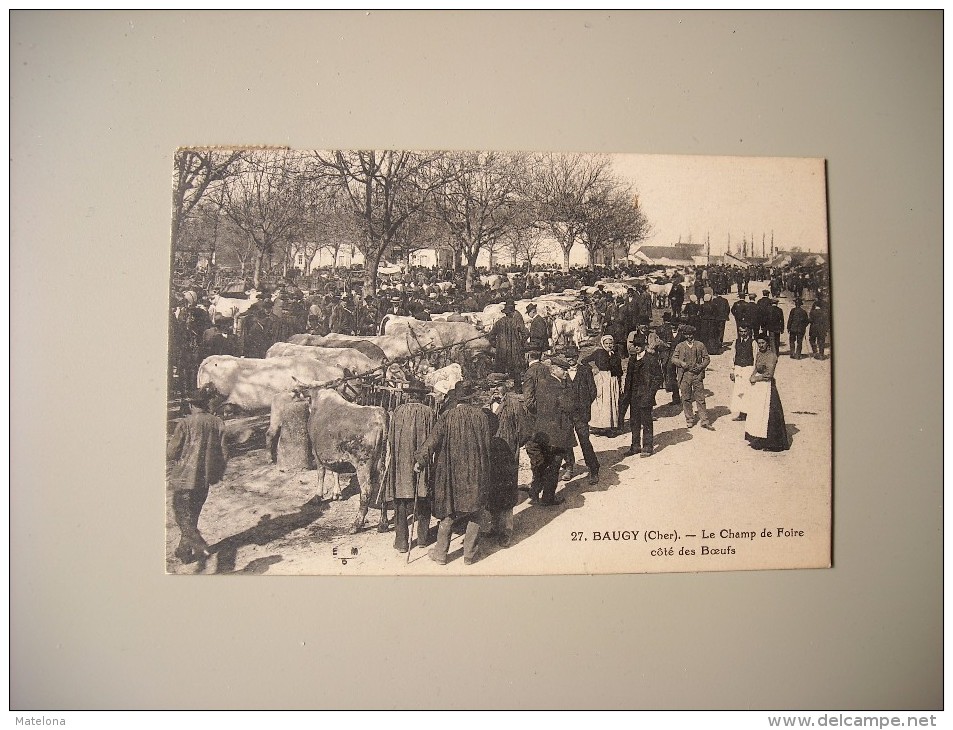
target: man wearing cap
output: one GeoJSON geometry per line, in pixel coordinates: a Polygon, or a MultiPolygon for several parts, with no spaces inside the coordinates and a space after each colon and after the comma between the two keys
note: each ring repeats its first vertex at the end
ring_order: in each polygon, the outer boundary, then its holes
{"type": "Polygon", "coordinates": [[[792,359],[801,359],[802,355],[803,342],[809,321],[809,314],[802,308],[803,302],[801,299],[797,298],[794,301],[795,306],[788,315],[787,330],[789,334],[789,354],[792,359]]]}
{"type": "Polygon", "coordinates": [[[440,519],[436,542],[430,553],[431,559],[441,564],[446,564],[454,523],[464,519],[467,523],[464,545],[464,562],[469,565],[479,559],[479,539],[481,514],[487,503],[490,473],[490,432],[488,418],[482,410],[469,403],[475,393],[472,384],[461,380],[448,396],[448,408],[438,416],[434,427],[427,439],[417,450],[414,469],[419,473],[432,463],[433,473],[433,515],[440,519]]]}
{"type": "Polygon", "coordinates": [[[646,351],[647,339],[641,335],[637,335],[631,342],[632,353],[628,361],[624,389],[624,396],[630,404],[631,410],[630,420],[632,439],[628,455],[640,454],[644,457],[652,456],[654,444],[652,440],[654,436],[652,410],[655,404],[656,393],[663,383],[661,367],[656,355],[646,351]]]}
{"type": "Polygon", "coordinates": [[[210,555],[207,543],[198,530],[198,523],[201,511],[207,498],[210,486],[220,481],[224,473],[228,457],[224,422],[218,417],[207,412],[210,398],[212,394],[210,390],[200,390],[190,394],[189,401],[191,413],[178,422],[167,448],[167,458],[174,461],[169,478],[169,485],[173,492],[172,507],[176,522],[180,530],[180,540],[174,555],[184,563],[207,559],[210,555]]]}
{"type": "Polygon", "coordinates": [[[696,422],[693,412],[692,401],[696,404],[701,425],[708,430],[715,430],[709,421],[706,405],[704,379],[706,370],[710,362],[710,358],[704,344],[695,340],[695,328],[687,324],[682,331],[685,339],[677,345],[673,354],[672,362],[676,367],[676,376],[687,425],[690,429],[696,422]]]}
{"type": "Polygon", "coordinates": [[[573,417],[576,407],[575,394],[566,374],[570,364],[565,358],[558,356],[551,359],[548,372],[541,375],[534,391],[527,396],[527,409],[535,418],[534,428],[536,433],[527,445],[527,454],[539,463],[534,465],[534,474],[538,476],[531,491],[531,497],[540,499],[540,504],[553,507],[563,501],[555,497],[560,467],[568,452],[575,444],[573,417]],[[532,445],[545,442],[549,444],[541,461],[533,451],[532,445]]]}
{"type": "MultiPolygon", "coordinates": [[[[564,358],[568,365],[567,376],[573,391],[575,406],[572,415],[573,427],[589,472],[589,484],[598,484],[600,465],[591,442],[589,426],[592,405],[597,395],[597,390],[591,367],[587,366],[578,367],[578,350],[571,348],[564,353],[564,358]]],[[[572,478],[575,464],[574,449],[568,448],[562,480],[567,481],[572,478]]]]}
{"type": "Polygon", "coordinates": [[[388,436],[388,450],[389,460],[385,474],[385,501],[393,503],[395,512],[395,549],[400,553],[407,553],[410,547],[408,524],[409,515],[413,514],[416,521],[417,545],[423,547],[429,545],[429,529],[431,514],[428,486],[431,469],[426,463],[420,471],[415,470],[417,452],[433,430],[435,416],[433,410],[420,401],[428,389],[420,383],[412,382],[405,391],[409,400],[396,408],[389,419],[388,436]]]}
{"type": "Polygon", "coordinates": [[[507,301],[503,308],[503,317],[494,324],[489,334],[489,342],[495,350],[494,370],[508,374],[519,387],[522,381],[522,373],[525,361],[524,352],[524,344],[527,338],[527,334],[520,321],[515,318],[515,304],[511,301],[507,301]]]}

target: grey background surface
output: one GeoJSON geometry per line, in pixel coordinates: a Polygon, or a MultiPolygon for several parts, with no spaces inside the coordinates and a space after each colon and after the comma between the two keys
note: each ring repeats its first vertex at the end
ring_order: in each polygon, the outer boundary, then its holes
{"type": "MultiPolygon", "coordinates": [[[[942,12],[644,12],[395,13],[354,11],[329,13],[15,12],[11,13],[11,705],[12,709],[460,707],[541,708],[934,709],[942,706],[942,476],[941,472],[942,12]],[[172,155],[175,146],[205,143],[332,147],[477,148],[825,157],[828,161],[835,342],[834,566],[831,570],[517,579],[176,578],[163,575],[165,329],[172,155]]],[[[702,462],[685,473],[705,475],[702,462]]]]}

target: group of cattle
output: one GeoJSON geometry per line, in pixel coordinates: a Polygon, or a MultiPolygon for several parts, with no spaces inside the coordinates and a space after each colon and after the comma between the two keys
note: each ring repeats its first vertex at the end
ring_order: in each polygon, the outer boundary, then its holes
{"type": "MultiPolygon", "coordinates": [[[[392,317],[386,322],[383,336],[351,336],[332,333],[326,336],[299,334],[272,345],[263,359],[217,355],[206,358],[198,368],[197,387],[213,387],[230,404],[247,412],[272,410],[271,431],[281,427],[275,420],[280,409],[275,406],[297,389],[307,387],[310,391],[308,430],[315,466],[332,471],[355,471],[360,488],[360,512],[351,530],[357,531],[363,525],[372,496],[379,491],[386,458],[387,411],[379,406],[362,406],[351,402],[342,395],[342,388],[326,387],[350,377],[381,372],[386,378],[406,379],[400,363],[417,359],[418,374],[433,391],[446,394],[463,376],[459,363],[436,369],[426,364],[427,352],[458,346],[473,354],[488,350],[487,332],[502,315],[502,304],[493,304],[478,313],[467,313],[467,322],[446,322],[446,315],[437,315],[430,323],[407,317],[392,317]]],[[[534,300],[540,315],[552,318],[554,337],[570,337],[579,345],[586,336],[577,292],[569,290],[561,294],[545,295],[534,300]]],[[[226,316],[237,316],[237,311],[220,297],[212,299],[212,307],[226,316]]],[[[525,318],[530,300],[520,300],[515,306],[525,318]]],[[[232,300],[245,306],[247,300],[232,300]]]]}

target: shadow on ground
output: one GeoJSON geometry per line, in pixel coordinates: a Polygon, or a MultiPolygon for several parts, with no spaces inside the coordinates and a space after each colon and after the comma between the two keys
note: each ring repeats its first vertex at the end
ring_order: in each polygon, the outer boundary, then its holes
{"type": "MultiPolygon", "coordinates": [[[[320,497],[314,497],[300,507],[298,512],[273,517],[269,515],[262,515],[258,524],[242,532],[224,539],[210,546],[210,551],[217,556],[216,573],[235,572],[237,553],[239,548],[249,545],[265,545],[286,536],[296,530],[309,526],[327,510],[328,503],[322,501],[320,497]]],[[[268,566],[281,560],[281,556],[270,556],[253,561],[240,572],[262,573],[267,571],[268,566]]]]}

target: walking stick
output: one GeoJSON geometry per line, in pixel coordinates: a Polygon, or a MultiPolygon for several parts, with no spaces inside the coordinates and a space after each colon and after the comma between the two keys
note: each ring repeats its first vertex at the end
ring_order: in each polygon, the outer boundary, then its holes
{"type": "Polygon", "coordinates": [[[408,548],[406,562],[409,564],[416,525],[416,519],[418,492],[418,487],[421,474],[420,472],[414,472],[414,497],[413,512],[408,540],[408,548]]]}

